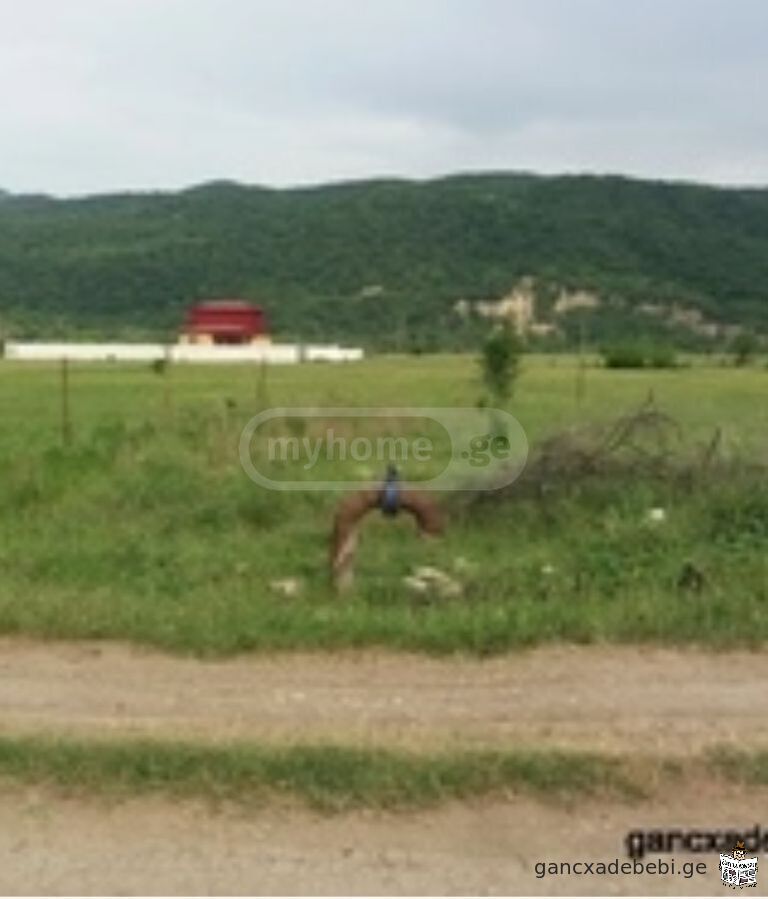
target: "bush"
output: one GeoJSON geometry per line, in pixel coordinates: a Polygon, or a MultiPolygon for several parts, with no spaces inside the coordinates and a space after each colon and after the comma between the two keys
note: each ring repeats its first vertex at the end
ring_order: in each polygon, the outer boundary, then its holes
{"type": "Polygon", "coordinates": [[[605,366],[614,369],[675,368],[678,364],[674,348],[664,344],[654,344],[648,345],[637,343],[619,345],[603,349],[602,353],[605,366]]]}
{"type": "Polygon", "coordinates": [[[675,351],[673,347],[666,345],[653,345],[650,349],[646,361],[646,365],[650,368],[676,368],[678,364],[675,351]]]}
{"type": "Polygon", "coordinates": [[[753,358],[759,347],[758,342],[754,335],[749,333],[743,333],[736,336],[731,343],[730,350],[733,355],[733,360],[735,366],[742,367],[748,365],[752,362],[753,358]]]}
{"type": "Polygon", "coordinates": [[[602,353],[604,359],[604,363],[607,368],[618,369],[637,369],[645,367],[645,358],[643,350],[639,345],[622,345],[604,349],[602,353]]]}
{"type": "Polygon", "coordinates": [[[495,401],[505,401],[511,396],[519,371],[522,344],[515,330],[507,323],[494,330],[484,343],[482,350],[481,365],[485,386],[495,401]]]}

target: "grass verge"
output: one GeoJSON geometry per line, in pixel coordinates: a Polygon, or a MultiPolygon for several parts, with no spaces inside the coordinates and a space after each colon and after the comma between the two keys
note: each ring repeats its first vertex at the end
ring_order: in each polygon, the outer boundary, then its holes
{"type": "Polygon", "coordinates": [[[180,743],[149,742],[91,743],[33,738],[1,737],[0,742],[0,778],[13,782],[51,786],[65,791],[118,796],[158,793],[172,796],[249,803],[265,801],[280,795],[298,799],[320,810],[337,811],[359,807],[402,809],[432,806],[453,799],[462,799],[516,791],[556,800],[588,795],[610,795],[626,799],[642,795],[638,778],[622,760],[584,753],[549,751],[467,751],[425,755],[374,749],[321,746],[266,747],[241,744],[223,747],[201,747],[180,743]]]}
{"type": "Polygon", "coordinates": [[[740,784],[752,786],[768,786],[768,749],[758,750],[739,750],[728,748],[711,752],[710,764],[722,777],[740,784]]]}

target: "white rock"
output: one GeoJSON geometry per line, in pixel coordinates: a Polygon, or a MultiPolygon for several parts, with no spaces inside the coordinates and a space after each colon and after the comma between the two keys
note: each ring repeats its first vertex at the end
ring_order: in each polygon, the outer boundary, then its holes
{"type": "Polygon", "coordinates": [[[269,586],[272,591],[287,598],[293,598],[299,595],[303,589],[303,582],[298,578],[291,577],[287,578],[272,580],[269,586]]]}
{"type": "Polygon", "coordinates": [[[419,595],[426,595],[430,590],[430,586],[428,582],[415,576],[407,576],[403,578],[403,585],[408,588],[410,592],[419,595]]]}
{"type": "Polygon", "coordinates": [[[413,575],[416,580],[420,581],[441,598],[456,598],[462,595],[463,591],[462,585],[448,574],[436,568],[428,566],[422,566],[415,569],[413,575]]]}
{"type": "Polygon", "coordinates": [[[655,523],[664,522],[666,519],[666,512],[664,508],[660,507],[655,507],[648,510],[647,515],[648,521],[655,523]]]}
{"type": "Polygon", "coordinates": [[[428,566],[422,566],[415,568],[413,573],[415,577],[428,582],[435,582],[445,580],[448,576],[440,570],[436,568],[428,566]]]}

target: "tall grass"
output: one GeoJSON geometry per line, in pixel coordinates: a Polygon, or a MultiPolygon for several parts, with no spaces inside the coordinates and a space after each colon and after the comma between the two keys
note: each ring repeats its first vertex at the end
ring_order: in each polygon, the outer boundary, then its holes
{"type": "MultiPolygon", "coordinates": [[[[516,497],[470,506],[455,496],[444,497],[450,527],[444,540],[429,545],[413,539],[409,523],[373,518],[364,531],[355,593],[343,601],[332,595],[327,582],[327,540],[336,494],[269,492],[247,480],[238,463],[237,442],[242,424],[266,405],[472,405],[482,392],[475,360],[462,357],[373,359],[360,366],[270,368],[266,378],[249,368],[175,368],[163,376],[142,367],[73,367],[70,378],[73,443],[60,446],[56,367],[0,364],[0,463],[0,632],[56,637],[124,638],[186,652],[218,654],[257,649],[380,645],[437,652],[491,653],[548,640],[699,642],[718,645],[759,645],[768,635],[768,490],[765,481],[750,475],[709,481],[690,491],[645,479],[585,484],[556,497],[516,497]],[[401,578],[422,563],[453,571],[465,589],[462,599],[423,603],[405,593],[401,578]],[[302,578],[304,595],[290,600],[270,592],[269,582],[287,576],[302,578]],[[652,507],[664,507],[667,520],[654,524],[647,516],[652,507]],[[687,565],[702,575],[694,590],[683,576],[687,565]]],[[[579,421],[605,421],[640,403],[652,389],[659,404],[679,420],[694,441],[704,443],[719,426],[725,454],[763,458],[768,442],[767,372],[694,366],[670,372],[618,372],[590,369],[578,407],[574,401],[574,359],[526,359],[512,406],[532,442],[579,421]]]]}

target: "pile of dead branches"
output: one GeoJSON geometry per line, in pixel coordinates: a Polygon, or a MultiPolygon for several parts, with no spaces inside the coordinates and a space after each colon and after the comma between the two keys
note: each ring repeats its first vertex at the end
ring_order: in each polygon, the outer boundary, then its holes
{"type": "Polygon", "coordinates": [[[524,471],[514,482],[485,496],[496,497],[542,497],[563,495],[589,485],[626,486],[640,482],[662,482],[671,487],[691,488],[712,479],[747,473],[766,475],[766,463],[739,459],[724,452],[722,432],[718,426],[704,442],[695,442],[688,438],[679,422],[672,416],[657,408],[653,396],[649,396],[640,408],[603,425],[593,424],[571,428],[547,438],[532,451],[524,471]]]}

